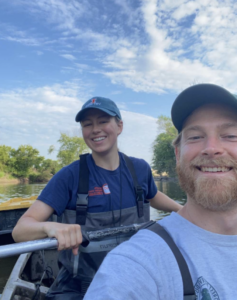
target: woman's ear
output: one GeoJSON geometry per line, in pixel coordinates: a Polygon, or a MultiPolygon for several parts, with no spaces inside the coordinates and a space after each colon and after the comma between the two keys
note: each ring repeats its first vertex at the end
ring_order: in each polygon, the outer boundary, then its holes
{"type": "Polygon", "coordinates": [[[118,123],[117,121],[118,129],[119,127],[118,134],[119,135],[122,133],[123,129],[123,121],[121,120],[120,119],[118,123]]]}

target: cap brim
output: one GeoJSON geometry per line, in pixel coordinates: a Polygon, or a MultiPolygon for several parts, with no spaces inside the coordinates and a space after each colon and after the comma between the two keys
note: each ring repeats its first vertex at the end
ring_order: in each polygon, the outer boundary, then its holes
{"type": "Polygon", "coordinates": [[[106,113],[111,116],[116,116],[116,114],[107,109],[95,107],[89,107],[84,109],[80,111],[79,111],[75,118],[75,121],[78,122],[82,121],[83,118],[86,111],[90,109],[94,109],[102,111],[106,113]]]}
{"type": "Polygon", "coordinates": [[[171,115],[173,123],[179,132],[182,130],[184,122],[187,118],[194,110],[203,105],[212,103],[229,105],[237,109],[237,100],[234,95],[233,95],[225,89],[219,86],[212,84],[197,84],[199,85],[192,86],[186,89],[178,95],[172,106],[171,115]]]}

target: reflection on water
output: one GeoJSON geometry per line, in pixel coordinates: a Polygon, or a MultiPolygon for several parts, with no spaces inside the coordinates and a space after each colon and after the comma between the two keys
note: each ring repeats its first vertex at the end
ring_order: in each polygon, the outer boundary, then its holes
{"type": "MultiPolygon", "coordinates": [[[[180,204],[183,205],[186,203],[186,195],[181,189],[177,181],[156,181],[156,183],[158,190],[169,196],[171,198],[180,204]]],[[[162,219],[165,216],[169,215],[169,213],[162,211],[155,210],[151,208],[151,219],[156,220],[162,219]]]]}
{"type": "MultiPolygon", "coordinates": [[[[0,202],[6,201],[12,198],[18,197],[25,198],[32,196],[39,195],[42,189],[44,188],[45,184],[24,184],[26,185],[20,184],[9,185],[0,184],[0,202]]],[[[158,190],[166,194],[171,198],[177,201],[178,203],[183,204],[186,202],[186,197],[184,192],[180,188],[177,182],[156,182],[158,190]]],[[[0,295],[4,287],[12,269],[16,261],[17,257],[10,257],[8,258],[0,259],[0,295]]],[[[151,208],[151,220],[158,220],[169,214],[169,213],[161,211],[151,208]]]]}
{"type": "Polygon", "coordinates": [[[0,202],[3,202],[13,198],[17,198],[19,197],[23,198],[27,198],[31,196],[35,196],[39,195],[42,190],[45,186],[45,184],[0,184],[0,202]]]}

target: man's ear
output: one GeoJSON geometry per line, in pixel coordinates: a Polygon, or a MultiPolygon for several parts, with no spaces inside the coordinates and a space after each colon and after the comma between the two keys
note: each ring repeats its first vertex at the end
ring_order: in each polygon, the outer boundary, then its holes
{"type": "Polygon", "coordinates": [[[179,163],[180,157],[180,148],[176,146],[175,149],[176,164],[177,163],[179,163]]]}

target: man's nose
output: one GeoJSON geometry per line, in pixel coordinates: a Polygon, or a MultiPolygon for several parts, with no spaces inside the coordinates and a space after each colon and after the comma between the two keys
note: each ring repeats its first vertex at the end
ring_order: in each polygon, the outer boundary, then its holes
{"type": "Polygon", "coordinates": [[[207,138],[206,142],[205,143],[204,149],[202,151],[202,155],[207,155],[211,157],[218,156],[216,155],[221,155],[225,152],[224,151],[221,141],[217,138],[211,137],[213,138],[207,138]]]}

